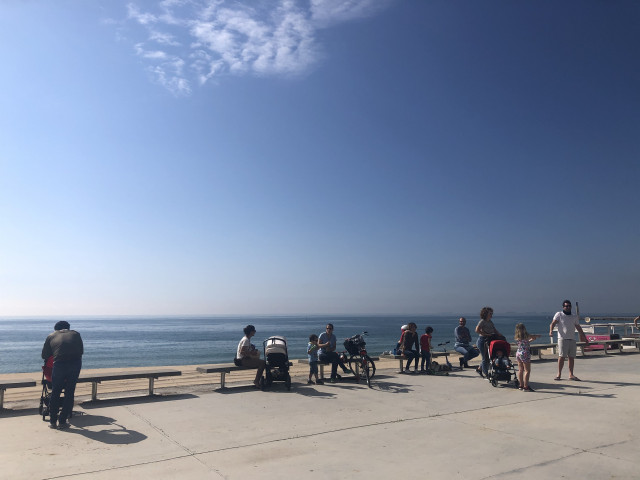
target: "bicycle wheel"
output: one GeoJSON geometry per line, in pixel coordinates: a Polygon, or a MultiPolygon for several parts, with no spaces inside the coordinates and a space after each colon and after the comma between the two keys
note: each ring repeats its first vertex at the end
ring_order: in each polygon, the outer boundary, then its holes
{"type": "Polygon", "coordinates": [[[368,356],[364,357],[355,356],[350,358],[349,365],[355,376],[357,370],[359,376],[359,380],[366,380],[368,384],[370,384],[370,380],[375,374],[376,369],[375,364],[372,359],[368,356]]]}
{"type": "Polygon", "coordinates": [[[374,361],[369,357],[367,355],[366,360],[366,367],[365,369],[367,373],[366,372],[367,381],[370,387],[370,380],[375,374],[376,369],[374,361]]]}
{"type": "Polygon", "coordinates": [[[364,359],[363,362],[363,368],[367,382],[368,387],[371,388],[371,372],[370,365],[369,363],[370,359],[364,359]]]}
{"type": "Polygon", "coordinates": [[[353,374],[357,376],[358,374],[362,379],[362,368],[361,358],[358,356],[350,356],[349,361],[349,367],[353,373],[353,374]]]}

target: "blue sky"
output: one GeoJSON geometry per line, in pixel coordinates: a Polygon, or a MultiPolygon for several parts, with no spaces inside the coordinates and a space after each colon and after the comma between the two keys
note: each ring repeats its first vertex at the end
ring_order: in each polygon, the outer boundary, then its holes
{"type": "Polygon", "coordinates": [[[0,4],[0,112],[0,315],[420,313],[470,313],[490,304],[498,313],[555,312],[565,297],[579,302],[584,314],[640,313],[640,161],[640,3],[629,1],[420,1],[350,0],[232,1],[6,0],[0,4]]]}

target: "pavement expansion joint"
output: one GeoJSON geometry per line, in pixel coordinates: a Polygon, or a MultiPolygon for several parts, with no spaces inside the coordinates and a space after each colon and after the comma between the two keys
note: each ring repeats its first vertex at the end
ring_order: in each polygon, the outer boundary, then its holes
{"type": "Polygon", "coordinates": [[[183,450],[189,455],[194,455],[195,453],[187,447],[183,445],[175,440],[161,428],[154,424],[148,419],[132,409],[127,406],[126,409],[134,416],[148,425],[169,441],[183,450]]]}

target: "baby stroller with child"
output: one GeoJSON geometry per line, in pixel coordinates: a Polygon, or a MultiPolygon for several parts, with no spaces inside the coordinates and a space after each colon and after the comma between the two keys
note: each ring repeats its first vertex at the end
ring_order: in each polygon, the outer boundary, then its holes
{"type": "Polygon", "coordinates": [[[509,343],[505,340],[499,339],[488,342],[488,358],[490,358],[490,366],[488,370],[487,377],[493,386],[497,388],[498,382],[510,383],[513,375],[514,387],[518,388],[519,384],[514,366],[509,359],[511,347],[509,343]]]}
{"type": "Polygon", "coordinates": [[[291,377],[289,371],[290,363],[288,357],[288,353],[286,339],[281,336],[273,336],[268,338],[263,342],[264,348],[264,354],[266,363],[265,372],[265,377],[263,381],[263,388],[268,389],[274,381],[284,382],[288,391],[291,387],[291,377]]]}
{"type": "MultiPolygon", "coordinates": [[[[50,410],[49,406],[50,402],[52,387],[52,377],[54,357],[50,356],[45,362],[42,368],[43,373],[41,382],[42,386],[42,390],[38,413],[42,416],[43,421],[47,421],[47,417],[50,417],[50,410]]],[[[60,399],[59,407],[60,409],[64,401],[64,394],[61,394],[60,399]]],[[[71,417],[73,412],[72,411],[70,415],[71,417]]]]}

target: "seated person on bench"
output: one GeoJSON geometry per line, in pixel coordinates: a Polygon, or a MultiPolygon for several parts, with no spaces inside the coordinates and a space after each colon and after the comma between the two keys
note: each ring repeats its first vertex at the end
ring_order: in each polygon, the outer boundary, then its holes
{"type": "Polygon", "coordinates": [[[352,373],[345,365],[336,351],[337,339],[333,332],[334,328],[333,324],[327,323],[325,332],[319,335],[318,346],[319,346],[318,355],[319,362],[324,362],[331,363],[332,367],[331,371],[330,382],[333,383],[341,378],[337,373],[338,365],[342,369],[344,373],[352,373]]]}
{"type": "Polygon", "coordinates": [[[252,325],[247,325],[244,329],[244,336],[241,340],[238,345],[236,358],[240,367],[258,368],[254,382],[255,388],[260,388],[260,379],[261,379],[266,365],[264,360],[260,359],[260,353],[250,341],[250,340],[256,333],[256,328],[252,325]]]}
{"type": "Polygon", "coordinates": [[[466,318],[462,316],[459,320],[459,325],[456,327],[454,332],[455,336],[455,340],[454,349],[464,356],[460,358],[460,367],[469,368],[468,361],[478,356],[480,352],[476,345],[472,343],[471,335],[469,330],[466,326],[466,318]]]}

